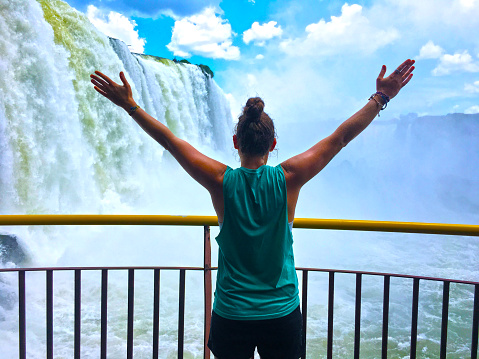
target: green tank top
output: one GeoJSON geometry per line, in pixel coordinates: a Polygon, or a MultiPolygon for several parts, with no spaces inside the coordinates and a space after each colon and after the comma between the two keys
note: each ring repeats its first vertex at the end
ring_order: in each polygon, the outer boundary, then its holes
{"type": "Polygon", "coordinates": [[[234,170],[228,167],[225,173],[223,182],[224,202],[224,220],[219,235],[215,238],[219,246],[218,267],[214,305],[213,309],[219,315],[227,319],[244,320],[254,320],[278,318],[289,314],[299,305],[298,284],[294,261],[292,233],[288,224],[287,193],[284,173],[281,166],[271,167],[266,165],[254,170],[241,167],[234,170]]]}

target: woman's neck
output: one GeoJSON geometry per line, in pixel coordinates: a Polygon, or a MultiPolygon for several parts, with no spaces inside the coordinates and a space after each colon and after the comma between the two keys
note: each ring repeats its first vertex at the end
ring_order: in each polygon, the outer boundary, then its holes
{"type": "Polygon", "coordinates": [[[244,156],[240,155],[241,165],[242,167],[250,169],[257,169],[262,166],[267,164],[268,156],[269,158],[269,153],[265,154],[267,155],[261,156],[256,156],[252,157],[248,156],[244,156]]]}

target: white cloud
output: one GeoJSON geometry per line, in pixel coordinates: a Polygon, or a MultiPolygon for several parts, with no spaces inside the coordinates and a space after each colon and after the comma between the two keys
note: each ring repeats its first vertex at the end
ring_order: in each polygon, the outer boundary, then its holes
{"type": "Polygon", "coordinates": [[[422,59],[437,59],[441,57],[444,52],[444,48],[443,50],[439,45],[435,45],[432,41],[428,41],[420,50],[420,54],[415,58],[419,60],[422,59]]]}
{"type": "Polygon", "coordinates": [[[246,77],[248,85],[250,88],[255,87],[258,83],[257,77],[253,74],[249,73],[246,77]]]}
{"type": "Polygon", "coordinates": [[[375,27],[368,17],[363,14],[363,8],[358,4],[349,5],[346,3],[342,7],[340,16],[331,16],[331,21],[326,21],[322,19],[317,23],[310,24],[306,28],[306,37],[283,41],[280,46],[284,51],[292,55],[330,55],[340,53],[358,52],[365,54],[373,53],[378,49],[387,45],[399,38],[399,32],[392,26],[386,30],[381,27],[375,27]]]}
{"type": "Polygon", "coordinates": [[[137,25],[134,20],[130,20],[122,14],[112,11],[106,16],[97,8],[90,4],[87,9],[87,15],[90,21],[95,27],[106,35],[124,41],[130,48],[131,52],[143,53],[146,40],[139,37],[138,31],[134,29],[137,25]]]}
{"type": "Polygon", "coordinates": [[[445,54],[441,56],[439,65],[431,71],[434,76],[440,76],[449,74],[452,72],[479,72],[479,64],[473,60],[472,56],[471,56],[466,49],[463,53],[456,53],[453,55],[449,54],[445,54]]]}
{"type": "Polygon", "coordinates": [[[464,7],[465,8],[473,8],[478,5],[479,5],[479,1],[477,0],[459,0],[460,5],[464,7]]]}
{"type": "Polygon", "coordinates": [[[202,13],[180,19],[175,22],[172,35],[171,41],[166,47],[177,56],[185,57],[189,57],[193,54],[211,58],[220,58],[230,60],[238,60],[240,57],[240,51],[238,47],[232,45],[232,31],[231,26],[228,21],[217,16],[213,8],[206,8],[202,13]]]}
{"type": "Polygon", "coordinates": [[[377,16],[382,15],[388,22],[396,24],[401,23],[410,25],[410,29],[417,35],[421,36],[425,32],[438,36],[439,39],[441,34],[450,34],[451,29],[464,29],[477,31],[477,26],[479,22],[479,0],[420,0],[384,0],[372,5],[377,16]]]}
{"type": "Polygon", "coordinates": [[[266,40],[270,40],[274,37],[281,36],[283,31],[280,25],[276,27],[277,23],[276,21],[271,21],[262,25],[257,22],[253,23],[250,29],[246,30],[243,34],[243,40],[245,44],[249,44],[252,40],[257,46],[264,46],[266,40]]]}
{"type": "Polygon", "coordinates": [[[264,55],[260,54],[259,54],[254,58],[258,60],[263,60],[264,59],[264,55]]]}
{"type": "Polygon", "coordinates": [[[475,105],[470,107],[463,112],[466,114],[475,114],[479,113],[479,106],[477,105],[475,105]]]}
{"type": "Polygon", "coordinates": [[[479,81],[475,81],[474,83],[470,84],[465,84],[464,89],[466,92],[471,93],[479,93],[479,81]]]}

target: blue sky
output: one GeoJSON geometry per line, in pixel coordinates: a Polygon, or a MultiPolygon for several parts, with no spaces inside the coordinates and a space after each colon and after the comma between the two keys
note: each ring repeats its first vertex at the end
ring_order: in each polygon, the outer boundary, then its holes
{"type": "Polygon", "coordinates": [[[102,32],[121,39],[128,43],[133,51],[170,58],[186,58],[193,63],[203,63],[209,65],[215,73],[215,79],[230,99],[233,111],[237,112],[248,97],[258,95],[265,99],[267,111],[283,123],[311,122],[326,119],[344,119],[360,108],[375,89],[375,80],[382,64],[388,65],[388,73],[407,58],[416,58],[416,68],[413,80],[390,104],[380,118],[384,120],[412,112],[422,115],[441,115],[454,112],[479,113],[479,15],[479,0],[367,0],[354,2],[310,0],[295,1],[237,0],[174,0],[162,1],[92,0],[66,0],[70,5],[85,13],[102,32]]]}

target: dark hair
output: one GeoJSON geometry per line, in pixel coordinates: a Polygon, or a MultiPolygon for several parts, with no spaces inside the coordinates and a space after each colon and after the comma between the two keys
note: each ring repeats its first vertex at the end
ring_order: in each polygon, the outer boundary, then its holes
{"type": "Polygon", "coordinates": [[[236,133],[239,149],[243,154],[251,156],[264,156],[270,149],[276,136],[274,124],[272,120],[263,110],[265,105],[263,100],[258,97],[248,99],[243,109],[243,113],[239,116],[239,120],[236,126],[236,133]]]}

